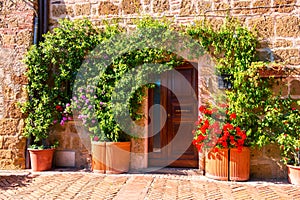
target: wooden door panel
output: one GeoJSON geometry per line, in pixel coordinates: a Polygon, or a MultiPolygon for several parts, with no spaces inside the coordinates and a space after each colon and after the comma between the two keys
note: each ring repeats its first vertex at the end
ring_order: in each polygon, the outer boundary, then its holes
{"type": "MultiPolygon", "coordinates": [[[[198,167],[198,154],[196,149],[192,144],[193,135],[192,134],[192,130],[194,127],[194,123],[197,119],[198,112],[197,111],[197,72],[192,65],[188,64],[176,69],[181,75],[173,71],[165,73],[161,76],[161,81],[162,85],[167,85],[167,88],[160,86],[160,104],[166,109],[168,116],[167,121],[160,133],[161,147],[161,151],[157,151],[157,148],[152,149],[154,137],[149,138],[149,156],[149,166],[166,166],[166,163],[173,167],[198,167]]],[[[149,98],[151,99],[151,93],[150,91],[149,98]]],[[[149,105],[151,106],[151,100],[149,105]]],[[[151,128],[149,130],[151,133],[151,128]]]]}

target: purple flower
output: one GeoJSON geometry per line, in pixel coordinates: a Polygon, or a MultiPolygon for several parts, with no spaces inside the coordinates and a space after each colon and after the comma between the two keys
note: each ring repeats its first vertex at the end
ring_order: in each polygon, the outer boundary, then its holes
{"type": "Polygon", "coordinates": [[[81,96],[82,99],[86,99],[86,96],[84,95],[81,96]]]}
{"type": "Polygon", "coordinates": [[[96,124],[96,120],[94,118],[91,122],[94,124],[95,122],[96,124]]]}
{"type": "Polygon", "coordinates": [[[69,121],[74,119],[70,116],[68,118],[69,121]]]}
{"type": "Polygon", "coordinates": [[[75,96],[74,95],[73,100],[77,100],[77,97],[75,96]]]}
{"type": "Polygon", "coordinates": [[[98,141],[99,140],[98,136],[94,136],[93,141],[98,141]]]}
{"type": "Polygon", "coordinates": [[[104,103],[102,102],[100,102],[101,107],[104,103]]]}
{"type": "Polygon", "coordinates": [[[84,116],[80,115],[79,114],[78,119],[82,119],[83,117],[84,116]]]}
{"type": "Polygon", "coordinates": [[[89,103],[89,99],[87,99],[85,101],[87,105],[89,103]]]}
{"type": "Polygon", "coordinates": [[[83,92],[83,88],[81,88],[80,87],[79,92],[83,92]]]}
{"type": "Polygon", "coordinates": [[[60,125],[64,125],[64,120],[61,120],[60,125]]]}
{"type": "Polygon", "coordinates": [[[94,106],[90,105],[89,104],[88,109],[92,109],[93,107],[94,106]]]}
{"type": "Polygon", "coordinates": [[[70,103],[68,103],[67,102],[66,107],[69,107],[70,105],[70,103]]]}
{"type": "Polygon", "coordinates": [[[62,119],[63,121],[67,121],[69,119],[67,117],[63,117],[62,119]]]}
{"type": "Polygon", "coordinates": [[[59,120],[53,120],[53,124],[56,124],[58,121],[59,120]]]}

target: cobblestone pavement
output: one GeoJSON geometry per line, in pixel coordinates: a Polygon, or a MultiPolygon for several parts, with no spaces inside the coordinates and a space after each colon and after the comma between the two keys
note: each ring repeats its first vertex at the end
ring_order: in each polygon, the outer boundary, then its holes
{"type": "Polygon", "coordinates": [[[27,200],[34,199],[60,199],[64,200],[71,199],[76,199],[80,200],[87,199],[116,199],[120,200],[149,199],[173,199],[227,199],[256,199],[260,200],[265,199],[300,199],[300,186],[291,185],[286,182],[264,181],[232,182],[218,181],[212,180],[200,175],[178,174],[144,174],[140,173],[134,174],[106,175],[89,172],[59,172],[55,171],[35,173],[31,173],[23,170],[24,171],[14,171],[10,172],[0,171],[0,199],[13,199],[11,200],[21,199],[27,200]]]}

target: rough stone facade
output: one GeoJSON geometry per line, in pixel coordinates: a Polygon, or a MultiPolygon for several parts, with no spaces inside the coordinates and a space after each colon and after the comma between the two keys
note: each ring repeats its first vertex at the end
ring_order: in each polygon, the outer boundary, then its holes
{"type": "Polygon", "coordinates": [[[225,0],[212,1],[204,0],[111,0],[104,1],[96,0],[90,1],[80,0],[76,1],[72,0],[60,0],[62,1],[50,0],[50,7],[51,12],[50,19],[50,24],[55,27],[58,19],[67,17],[73,19],[77,18],[88,17],[96,23],[101,24],[101,19],[107,19],[118,18],[123,25],[132,26],[131,19],[144,15],[150,15],[158,17],[166,16],[174,19],[176,23],[188,24],[195,20],[203,19],[205,15],[209,19],[213,20],[217,25],[222,23],[227,13],[237,17],[242,21],[250,28],[254,28],[258,30],[259,36],[263,45],[258,50],[263,55],[259,57],[266,61],[271,61],[284,62],[285,65],[300,65],[300,39],[300,29],[299,25],[300,21],[300,0],[287,0],[283,1],[277,0],[251,0],[253,1],[225,0]]]}
{"type": "Polygon", "coordinates": [[[32,42],[33,18],[33,12],[26,4],[21,1],[12,1],[0,0],[0,169],[12,169],[25,168],[25,154],[26,140],[22,135],[22,130],[24,126],[24,120],[22,119],[22,115],[16,103],[27,99],[27,95],[24,91],[24,87],[26,84],[26,78],[23,74],[25,68],[21,61],[25,53],[32,42]]]}
{"type": "MultiPolygon", "coordinates": [[[[89,169],[91,164],[90,155],[91,148],[90,145],[90,138],[88,134],[85,130],[81,128],[81,123],[76,121],[69,121],[63,125],[57,124],[51,132],[49,138],[50,142],[54,143],[54,141],[59,141],[59,145],[55,153],[54,157],[54,161],[59,161],[58,160],[60,152],[75,152],[75,158],[63,158],[65,157],[60,158],[59,163],[62,163],[57,167],[74,167],[82,169],[89,169]],[[64,159],[66,160],[75,159],[74,166],[67,166],[69,163],[64,163],[64,159]]],[[[56,163],[54,162],[54,166],[56,163]]]]}
{"type": "MultiPolygon", "coordinates": [[[[56,27],[58,19],[67,18],[73,19],[87,17],[100,26],[102,19],[109,19],[118,18],[121,24],[128,27],[132,27],[132,19],[145,15],[160,17],[166,16],[181,24],[188,24],[195,20],[206,18],[212,21],[216,27],[220,25],[228,13],[237,17],[250,28],[257,28],[260,37],[259,56],[260,60],[283,62],[284,66],[300,68],[300,0],[217,0],[213,1],[207,0],[75,0],[50,0],[50,27],[56,27]]],[[[26,100],[26,95],[22,89],[26,83],[26,79],[23,75],[24,67],[20,61],[28,47],[32,42],[33,11],[20,0],[15,5],[10,1],[0,0],[0,76],[0,168],[25,168],[25,140],[21,135],[23,124],[22,116],[16,106],[16,102],[26,100]]],[[[278,165],[279,156],[275,146],[271,146],[261,150],[253,150],[251,158],[252,177],[283,177],[285,172],[278,165]]],[[[76,151],[76,167],[87,166],[89,157],[87,147],[82,146],[79,140],[79,135],[71,122],[63,128],[57,128],[53,135],[57,138],[63,135],[60,150],[76,151]]],[[[300,98],[300,87],[299,74],[295,73],[292,77],[283,81],[284,84],[274,88],[276,92],[282,90],[283,97],[291,94],[295,98],[300,98]]],[[[147,167],[146,150],[147,141],[142,139],[133,141],[133,150],[141,154],[132,161],[132,168],[147,167]]],[[[199,88],[200,93],[204,94],[204,98],[209,98],[205,92],[205,88],[199,88]]]]}

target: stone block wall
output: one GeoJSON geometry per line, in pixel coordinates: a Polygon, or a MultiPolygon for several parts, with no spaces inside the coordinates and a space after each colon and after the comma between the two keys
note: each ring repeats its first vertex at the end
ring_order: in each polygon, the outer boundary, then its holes
{"type": "Polygon", "coordinates": [[[229,0],[218,0],[214,1],[204,0],[105,0],[92,0],[88,1],[84,0],[50,0],[50,26],[57,26],[57,20],[66,17],[72,19],[86,17],[95,22],[95,24],[101,25],[101,20],[117,18],[121,24],[128,27],[132,27],[132,19],[145,15],[150,15],[158,17],[166,16],[174,19],[175,23],[188,24],[195,20],[203,19],[205,17],[210,20],[218,26],[220,25],[228,13],[233,16],[237,17],[250,28],[254,28],[258,31],[261,43],[258,50],[260,59],[266,61],[273,61],[282,62],[286,65],[300,66],[300,29],[299,25],[300,21],[300,0],[229,0]]]}
{"type": "Polygon", "coordinates": [[[25,53],[32,42],[33,18],[34,13],[26,4],[21,1],[14,1],[0,0],[0,169],[10,169],[25,168],[25,152],[26,140],[22,135],[22,130],[24,126],[24,121],[21,112],[17,106],[17,102],[27,100],[27,95],[24,91],[24,86],[26,85],[27,81],[23,74],[25,68],[21,61],[25,53]]]}
{"type": "MultiPolygon", "coordinates": [[[[58,140],[59,144],[56,154],[60,151],[66,151],[75,152],[75,167],[79,169],[90,169],[91,160],[90,159],[90,153],[91,149],[90,138],[88,134],[84,130],[80,128],[82,123],[73,121],[69,121],[63,125],[57,124],[52,131],[49,138],[50,142],[53,143],[58,140]]],[[[62,166],[65,166],[62,159],[60,162],[62,166]]],[[[55,153],[54,158],[56,155],[55,153]]],[[[55,157],[54,160],[56,160],[55,157]]]]}

